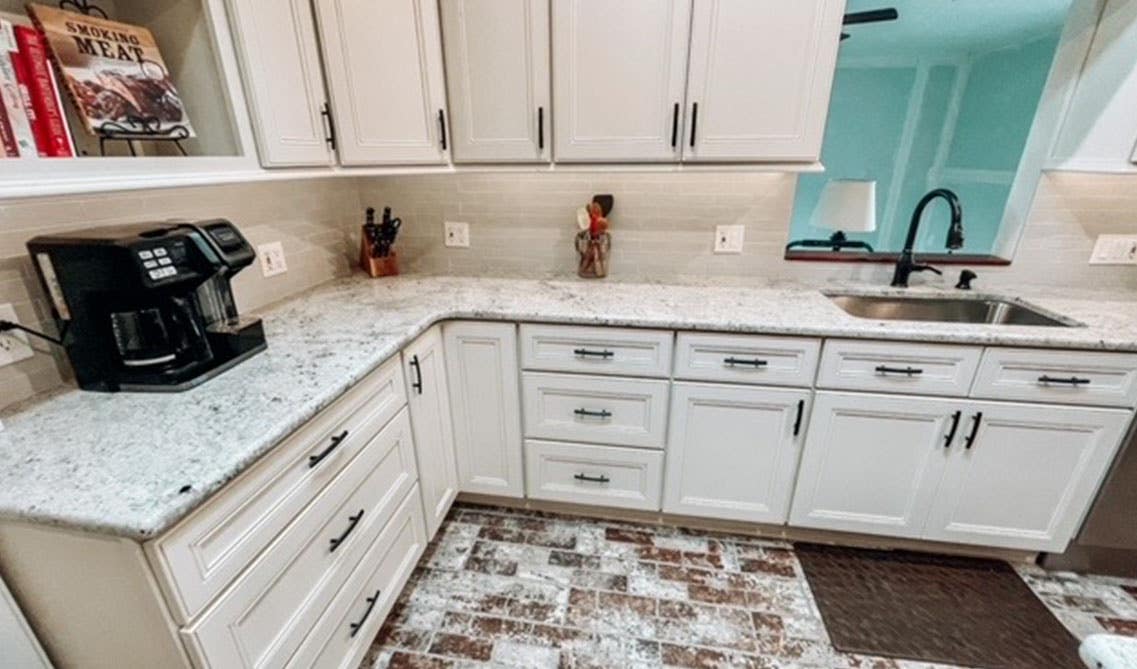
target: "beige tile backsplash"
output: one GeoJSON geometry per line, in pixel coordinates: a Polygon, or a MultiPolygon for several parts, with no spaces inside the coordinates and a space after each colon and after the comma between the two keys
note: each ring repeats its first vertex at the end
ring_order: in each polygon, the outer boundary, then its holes
{"type": "MultiPolygon", "coordinates": [[[[847,279],[886,283],[892,269],[888,265],[787,262],[782,257],[794,195],[795,175],[771,173],[642,173],[607,171],[569,171],[552,173],[511,172],[287,181],[7,201],[0,202],[0,303],[13,302],[22,323],[47,328],[49,319],[23,244],[36,234],[84,226],[173,218],[226,217],[235,222],[254,245],[279,239],[285,246],[289,272],[265,280],[256,267],[245,271],[235,281],[240,308],[250,311],[352,271],[363,206],[391,206],[404,223],[397,247],[404,272],[507,276],[571,276],[576,268],[572,242],[576,209],[596,193],[612,193],[616,199],[610,281],[714,280],[729,283],[807,282],[818,285],[847,279]],[[711,248],[714,226],[737,223],[746,227],[745,249],[741,255],[713,255],[711,248]],[[454,249],[443,246],[442,224],[445,219],[470,223],[471,248],[454,249]]],[[[1044,177],[1013,266],[978,268],[981,285],[997,289],[1015,285],[1079,287],[1102,295],[1137,297],[1137,268],[1086,265],[1096,234],[1137,232],[1137,176],[1058,174],[1044,177]]],[[[61,384],[67,365],[42,352],[26,361],[0,369],[0,407],[61,384]]]]}

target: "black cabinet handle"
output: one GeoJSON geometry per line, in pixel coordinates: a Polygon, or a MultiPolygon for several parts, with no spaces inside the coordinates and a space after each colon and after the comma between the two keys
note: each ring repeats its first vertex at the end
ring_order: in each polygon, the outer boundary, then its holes
{"type": "Polygon", "coordinates": [[[595,411],[582,408],[574,410],[574,414],[580,417],[592,417],[604,419],[609,419],[612,415],[612,413],[606,410],[596,411],[595,411]]]}
{"type": "Polygon", "coordinates": [[[332,150],[336,150],[336,139],[334,123],[333,119],[331,115],[329,105],[324,103],[321,109],[321,115],[326,125],[327,135],[326,133],[325,141],[332,150]]]}
{"type": "Polygon", "coordinates": [[[883,365],[878,365],[875,369],[876,373],[881,375],[894,374],[903,374],[910,377],[922,374],[925,371],[922,369],[910,367],[901,368],[891,367],[883,365]]]}
{"type": "Polygon", "coordinates": [[[410,364],[414,369],[416,381],[412,382],[412,388],[417,392],[418,396],[423,394],[423,382],[420,363],[417,355],[413,355],[410,364]]]}
{"type": "Polygon", "coordinates": [[[441,149],[446,152],[447,148],[447,138],[446,125],[444,111],[440,109],[438,112],[438,120],[440,128],[440,139],[441,149]]]}
{"type": "Polygon", "coordinates": [[[1087,385],[1091,383],[1091,379],[1080,378],[1075,376],[1064,378],[1059,378],[1051,377],[1047,375],[1043,375],[1038,378],[1038,383],[1043,385],[1056,384],[1068,385],[1072,386],[1087,385]]]}
{"type": "Polygon", "coordinates": [[[799,435],[803,419],[805,400],[798,400],[796,417],[793,428],[793,434],[795,437],[799,435]]]}
{"type": "Polygon", "coordinates": [[[575,475],[574,474],[574,479],[580,481],[600,483],[609,483],[610,479],[607,477],[602,475],[595,477],[580,473],[575,475]]]}
{"type": "Polygon", "coordinates": [[[540,151],[544,151],[544,120],[543,107],[538,107],[537,113],[538,129],[538,146],[540,151]]]}
{"type": "Polygon", "coordinates": [[[696,138],[696,130],[698,114],[698,102],[692,104],[692,117],[691,124],[690,141],[689,143],[691,148],[695,148],[696,138]]]}
{"type": "Polygon", "coordinates": [[[596,357],[604,359],[609,359],[614,357],[614,352],[607,350],[598,351],[580,348],[573,350],[574,355],[578,357],[596,357]]]}
{"type": "Polygon", "coordinates": [[[957,432],[961,420],[962,414],[962,410],[956,410],[952,416],[952,424],[945,438],[945,448],[949,448],[957,432]]]}
{"type": "Polygon", "coordinates": [[[381,593],[381,589],[376,591],[373,596],[366,598],[368,605],[360,619],[356,623],[351,623],[349,627],[350,629],[349,637],[354,637],[362,627],[370,615],[381,593]]]}
{"type": "Polygon", "coordinates": [[[348,430],[345,430],[338,435],[336,435],[331,438],[329,446],[318,454],[309,456],[308,463],[308,468],[313,468],[332,453],[347,437],[349,433],[348,430]]]}
{"type": "Polygon", "coordinates": [[[343,543],[354,530],[364,515],[364,510],[360,509],[355,515],[349,516],[349,525],[339,537],[330,539],[330,547],[329,552],[335,552],[338,547],[343,543]]]}
{"type": "Polygon", "coordinates": [[[673,108],[673,115],[671,133],[671,146],[673,149],[677,147],[678,137],[678,123],[679,103],[674,103],[673,108]]]}
{"type": "Polygon", "coordinates": [[[965,440],[965,450],[970,450],[976,438],[983,415],[982,412],[977,412],[973,418],[973,424],[969,435],[965,440]]]}
{"type": "Polygon", "coordinates": [[[768,361],[760,359],[742,359],[731,356],[723,359],[725,365],[732,367],[738,365],[752,366],[756,368],[763,367],[768,365],[768,361]]]}

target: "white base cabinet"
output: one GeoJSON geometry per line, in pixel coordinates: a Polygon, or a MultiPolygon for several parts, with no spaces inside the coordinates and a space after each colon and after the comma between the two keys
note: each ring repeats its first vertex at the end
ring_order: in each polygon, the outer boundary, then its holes
{"type": "Polygon", "coordinates": [[[421,494],[425,513],[428,537],[433,537],[449,510],[458,491],[459,482],[441,330],[441,326],[434,326],[405,348],[402,353],[408,400],[415,442],[421,494]]]}
{"type": "Polygon", "coordinates": [[[510,323],[458,321],[445,323],[443,329],[458,468],[462,491],[516,497],[524,496],[524,473],[522,462],[520,395],[518,378],[516,325],[510,323]]]}
{"type": "Polygon", "coordinates": [[[854,393],[819,392],[816,397],[789,523],[798,526],[1027,550],[1062,552],[1067,545],[1106,472],[1132,416],[1130,411],[919,397],[901,397],[854,393]]]}
{"type": "Polygon", "coordinates": [[[673,388],[663,511],[670,513],[766,523],[783,524],[787,519],[805,421],[808,415],[811,391],[803,390],[688,383],[676,383],[673,388]]]}

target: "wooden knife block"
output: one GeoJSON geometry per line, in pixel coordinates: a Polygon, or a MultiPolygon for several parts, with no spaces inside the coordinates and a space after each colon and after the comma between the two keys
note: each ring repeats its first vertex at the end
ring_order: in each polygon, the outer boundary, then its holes
{"type": "Polygon", "coordinates": [[[367,240],[366,235],[361,235],[360,264],[361,268],[365,271],[373,278],[398,275],[399,271],[396,251],[391,250],[389,256],[385,257],[372,257],[370,254],[370,245],[367,240]]]}

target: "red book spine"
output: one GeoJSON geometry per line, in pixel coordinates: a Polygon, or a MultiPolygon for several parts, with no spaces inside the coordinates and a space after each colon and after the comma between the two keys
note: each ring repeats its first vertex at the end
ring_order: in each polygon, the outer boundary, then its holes
{"type": "Polygon", "coordinates": [[[54,157],[70,157],[74,154],[70,147],[68,132],[52,79],[52,72],[48,65],[46,46],[43,36],[38,30],[28,26],[15,26],[17,44],[26,64],[29,76],[28,87],[36,118],[37,144],[42,130],[44,144],[40,146],[42,155],[54,157]]]}
{"type": "Polygon", "coordinates": [[[9,53],[23,105],[34,139],[39,157],[47,156],[47,137],[43,123],[39,118],[33,102],[31,90],[29,83],[31,77],[25,55],[21,50],[14,50],[9,53]]]}
{"type": "Polygon", "coordinates": [[[0,157],[18,157],[20,152],[16,143],[13,131],[8,119],[7,111],[4,105],[0,102],[0,157]]]}

